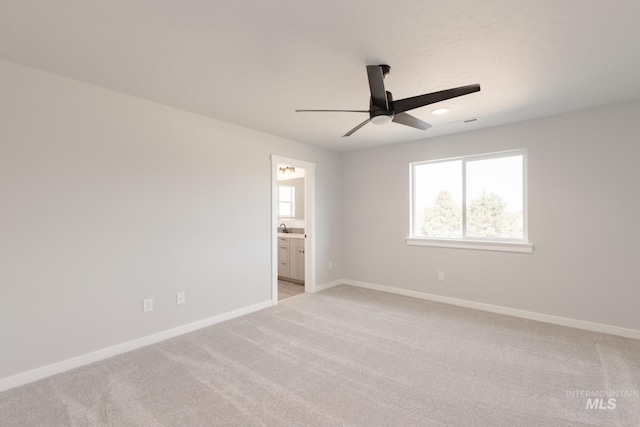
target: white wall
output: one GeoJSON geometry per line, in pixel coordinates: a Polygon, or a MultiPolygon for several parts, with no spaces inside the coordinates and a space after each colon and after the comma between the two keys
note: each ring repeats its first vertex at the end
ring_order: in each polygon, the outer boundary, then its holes
{"type": "Polygon", "coordinates": [[[341,205],[341,157],[337,153],[275,137],[17,65],[0,60],[0,379],[28,370],[251,305],[270,300],[271,210],[270,153],[316,163],[317,285],[342,278],[341,205]],[[154,297],[155,311],[142,315],[142,299],[154,297]],[[187,304],[175,306],[175,293],[186,291],[187,304]],[[330,259],[334,264],[333,271],[327,268],[330,259]]]}
{"type": "Polygon", "coordinates": [[[627,328],[640,330],[640,276],[639,272],[640,258],[640,133],[638,129],[640,101],[428,140],[349,153],[343,159],[344,258],[345,278],[363,282],[627,328]],[[405,242],[409,229],[409,162],[500,151],[521,148],[528,149],[529,235],[536,248],[534,254],[524,254],[409,246],[405,242]],[[445,271],[446,281],[437,281],[437,270],[445,271]]]}

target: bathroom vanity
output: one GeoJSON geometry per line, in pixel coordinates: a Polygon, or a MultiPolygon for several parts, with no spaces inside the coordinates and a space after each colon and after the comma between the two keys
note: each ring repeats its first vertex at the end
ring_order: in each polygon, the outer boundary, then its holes
{"type": "Polygon", "coordinates": [[[297,283],[304,284],[305,274],[305,234],[283,233],[278,233],[278,278],[284,280],[297,283]]]}

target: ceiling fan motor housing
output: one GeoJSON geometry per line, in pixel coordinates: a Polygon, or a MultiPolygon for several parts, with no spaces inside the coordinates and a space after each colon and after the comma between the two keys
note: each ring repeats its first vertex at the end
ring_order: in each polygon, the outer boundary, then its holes
{"type": "MultiPolygon", "coordinates": [[[[393,120],[394,112],[390,109],[385,109],[381,107],[374,104],[373,97],[370,100],[370,119],[373,124],[386,124],[393,120]]],[[[392,105],[392,94],[388,91],[386,91],[387,101],[388,106],[392,105]]]]}

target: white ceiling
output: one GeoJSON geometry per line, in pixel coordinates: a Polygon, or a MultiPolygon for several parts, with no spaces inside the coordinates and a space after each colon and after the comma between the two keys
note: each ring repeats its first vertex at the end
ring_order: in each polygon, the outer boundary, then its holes
{"type": "Polygon", "coordinates": [[[284,0],[0,0],[0,58],[290,139],[343,151],[420,139],[566,112],[640,97],[640,0],[464,0],[326,0],[320,1],[284,0]],[[393,69],[384,83],[397,99],[479,82],[483,91],[410,112],[434,126],[425,132],[393,123],[383,126],[369,124],[348,139],[340,136],[366,118],[366,113],[294,113],[295,108],[342,109],[368,109],[369,91],[365,65],[388,63],[393,69]],[[431,110],[442,104],[453,110],[447,115],[433,116],[431,110]],[[480,120],[470,124],[449,124],[474,117],[480,120]]]}

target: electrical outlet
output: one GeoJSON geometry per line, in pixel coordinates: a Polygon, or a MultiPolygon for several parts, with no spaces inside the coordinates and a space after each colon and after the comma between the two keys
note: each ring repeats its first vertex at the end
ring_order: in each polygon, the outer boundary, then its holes
{"type": "Polygon", "coordinates": [[[186,300],[185,292],[178,292],[176,295],[176,304],[178,305],[183,304],[187,301],[186,300]]]}
{"type": "Polygon", "coordinates": [[[438,271],[438,280],[444,281],[445,279],[444,275],[444,271],[438,271]]]}
{"type": "Polygon", "coordinates": [[[143,300],[143,313],[145,313],[149,312],[153,310],[153,299],[149,298],[143,300]]]}
{"type": "Polygon", "coordinates": [[[329,270],[330,269],[333,269],[333,263],[331,260],[328,265],[329,270]]]}

